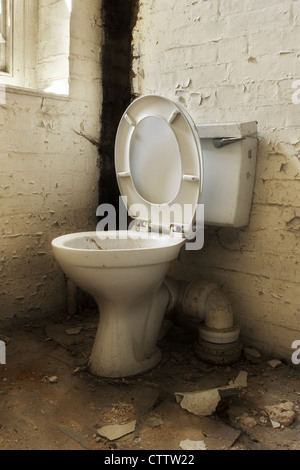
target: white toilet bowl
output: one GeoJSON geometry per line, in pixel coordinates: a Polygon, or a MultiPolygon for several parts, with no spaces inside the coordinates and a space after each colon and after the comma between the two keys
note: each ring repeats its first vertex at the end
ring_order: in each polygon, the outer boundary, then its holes
{"type": "Polygon", "coordinates": [[[187,112],[179,105],[166,98],[151,95],[139,98],[130,105],[120,121],[115,143],[115,169],[120,192],[130,217],[135,220],[137,226],[143,227],[142,231],[128,231],[90,232],[62,236],[52,242],[55,257],[68,277],[84,290],[90,293],[98,303],[100,315],[99,326],[90,360],[90,370],[96,375],[110,377],[123,377],[138,374],[151,368],[161,359],[156,344],[163,318],[170,296],[164,281],[170,262],[176,258],[187,236],[197,224],[199,204],[205,203],[205,218],[209,224],[235,227],[246,225],[249,218],[254,182],[257,140],[252,136],[256,128],[256,123],[197,127],[187,112]],[[204,140],[207,158],[203,156],[200,140],[200,133],[204,140]]]}
{"type": "Polygon", "coordinates": [[[154,367],[160,360],[161,354],[156,345],[162,322],[170,297],[167,289],[163,284],[170,262],[176,259],[184,242],[182,238],[152,233],[142,238],[139,232],[132,231],[128,232],[90,232],[66,235],[53,240],[52,245],[55,257],[66,275],[81,288],[92,295],[98,304],[100,315],[97,333],[89,362],[90,371],[97,376],[110,377],[120,377],[136,375],[154,367]]]}

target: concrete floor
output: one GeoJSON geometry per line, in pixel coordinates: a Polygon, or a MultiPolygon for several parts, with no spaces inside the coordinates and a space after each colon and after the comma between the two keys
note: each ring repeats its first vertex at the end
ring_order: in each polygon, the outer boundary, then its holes
{"type": "Polygon", "coordinates": [[[243,355],[237,365],[221,367],[210,366],[200,362],[194,355],[193,341],[187,332],[174,325],[159,343],[163,353],[162,361],[156,368],[139,377],[114,380],[99,378],[90,374],[86,367],[96,330],[98,316],[94,310],[86,310],[71,318],[59,317],[6,328],[0,331],[0,339],[6,340],[6,365],[0,365],[0,449],[5,450],[175,450],[181,450],[183,441],[201,443],[207,450],[264,450],[300,450],[300,370],[283,363],[274,369],[268,362],[270,358],[262,357],[253,361],[243,355]],[[223,399],[213,416],[200,417],[182,408],[175,398],[175,392],[196,392],[228,385],[229,381],[235,379],[241,371],[246,371],[248,375],[246,387],[223,399]],[[286,401],[293,403],[295,418],[291,424],[274,428],[264,406],[281,404],[286,401]],[[98,431],[101,427],[111,425],[123,425],[135,421],[134,431],[118,439],[108,440],[98,431]],[[80,328],[70,333],[71,328],[80,328]]]}

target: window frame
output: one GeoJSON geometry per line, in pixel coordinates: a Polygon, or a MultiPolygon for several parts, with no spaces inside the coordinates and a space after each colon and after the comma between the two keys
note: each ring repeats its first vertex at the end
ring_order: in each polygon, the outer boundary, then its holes
{"type": "Polygon", "coordinates": [[[0,76],[12,76],[13,40],[13,0],[0,0],[1,4],[1,10],[5,13],[2,15],[2,19],[0,19],[0,32],[6,43],[0,43],[0,76]]]}
{"type": "Polygon", "coordinates": [[[0,0],[9,14],[7,23],[9,27],[6,48],[6,63],[4,70],[0,70],[0,86],[32,90],[45,93],[69,96],[70,68],[70,51],[72,0],[0,0]],[[64,53],[56,52],[61,47],[59,23],[63,22],[63,30],[66,34],[67,47],[64,53]],[[51,45],[56,47],[52,56],[57,58],[57,67],[48,57],[43,55],[44,50],[51,54],[51,45]],[[64,8],[62,15],[58,9],[64,8]],[[48,5],[52,8],[47,12],[48,5]]]}

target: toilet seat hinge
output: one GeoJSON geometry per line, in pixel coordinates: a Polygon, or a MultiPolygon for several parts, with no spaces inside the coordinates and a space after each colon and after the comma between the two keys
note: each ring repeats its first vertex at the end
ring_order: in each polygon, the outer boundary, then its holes
{"type": "Polygon", "coordinates": [[[170,224],[170,226],[166,226],[154,224],[150,221],[140,220],[135,220],[132,226],[131,225],[131,230],[139,232],[154,232],[158,234],[165,234],[178,237],[182,237],[183,235],[183,228],[181,225],[175,224],[170,224]]]}
{"type": "Polygon", "coordinates": [[[161,234],[165,234],[173,236],[182,236],[182,226],[177,224],[171,224],[168,226],[161,225],[157,225],[150,223],[149,226],[149,231],[152,231],[161,234]]]}
{"type": "Polygon", "coordinates": [[[140,231],[146,232],[144,231],[149,231],[148,225],[150,224],[146,221],[140,220],[134,220],[132,224],[131,229],[133,231],[142,232],[140,231]]]}

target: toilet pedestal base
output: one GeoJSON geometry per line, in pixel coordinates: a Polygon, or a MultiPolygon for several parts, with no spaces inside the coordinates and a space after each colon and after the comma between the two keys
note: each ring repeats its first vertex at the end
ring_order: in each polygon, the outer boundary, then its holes
{"type": "Polygon", "coordinates": [[[163,285],[154,292],[129,304],[126,298],[122,301],[108,301],[101,298],[95,298],[98,304],[100,317],[98,328],[89,362],[89,369],[94,375],[111,378],[129,377],[143,373],[157,365],[161,358],[161,353],[156,345],[159,335],[161,326],[169,300],[169,290],[163,285]]]}

